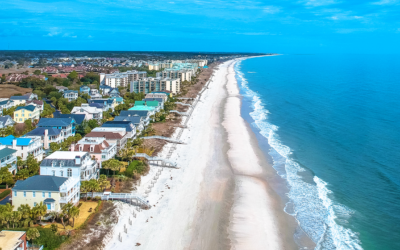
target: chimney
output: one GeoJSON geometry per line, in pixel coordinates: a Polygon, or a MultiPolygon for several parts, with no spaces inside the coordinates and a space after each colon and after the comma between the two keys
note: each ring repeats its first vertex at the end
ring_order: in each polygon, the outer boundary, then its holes
{"type": "Polygon", "coordinates": [[[49,149],[49,142],[48,133],[48,129],[45,129],[44,132],[43,145],[44,143],[44,149],[49,149]]]}
{"type": "Polygon", "coordinates": [[[70,151],[73,152],[74,152],[75,146],[75,145],[73,142],[70,146],[70,151]]]}
{"type": "Polygon", "coordinates": [[[12,142],[12,148],[15,149],[16,149],[17,145],[17,140],[15,137],[12,142]]]}
{"type": "Polygon", "coordinates": [[[80,165],[81,164],[81,160],[80,156],[75,156],[75,165],[80,165]]]}

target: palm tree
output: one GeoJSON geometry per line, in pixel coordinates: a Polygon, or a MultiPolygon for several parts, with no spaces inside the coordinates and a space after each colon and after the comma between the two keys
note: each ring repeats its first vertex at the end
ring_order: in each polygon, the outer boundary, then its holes
{"type": "Polygon", "coordinates": [[[50,218],[51,216],[52,222],[53,224],[55,220],[59,215],[59,213],[55,211],[51,211],[49,214],[50,218]]]}
{"type": "Polygon", "coordinates": [[[80,188],[80,192],[86,194],[85,199],[87,202],[87,194],[89,189],[88,182],[89,181],[82,181],[81,184],[80,188]]]}
{"type": "Polygon", "coordinates": [[[33,220],[31,219],[32,213],[30,206],[27,204],[23,204],[17,209],[21,214],[23,220],[24,218],[24,222],[23,223],[25,227],[32,226],[33,224],[33,220]]]}
{"type": "Polygon", "coordinates": [[[64,219],[66,219],[68,221],[70,217],[69,218],[70,214],[70,211],[74,205],[72,203],[69,203],[65,204],[62,208],[61,213],[60,211],[60,216],[62,224],[64,227],[65,230],[65,224],[64,219]]]}
{"type": "Polygon", "coordinates": [[[25,166],[25,161],[23,161],[21,157],[18,156],[17,159],[17,167],[19,171],[23,166],[25,166]]]}
{"type": "Polygon", "coordinates": [[[100,177],[98,181],[99,185],[102,191],[103,190],[111,183],[107,180],[107,179],[106,175],[100,175],[100,177]]]}
{"type": "Polygon", "coordinates": [[[79,216],[80,210],[78,207],[74,206],[69,210],[69,217],[72,217],[73,221],[73,223],[72,227],[74,227],[75,222],[75,218],[79,216]]]}
{"type": "Polygon", "coordinates": [[[21,220],[22,216],[21,212],[17,211],[13,211],[12,213],[12,217],[11,221],[13,224],[13,228],[15,228],[15,223],[17,223],[21,220]]]}
{"type": "Polygon", "coordinates": [[[93,194],[95,191],[99,191],[100,189],[99,183],[96,181],[98,180],[92,179],[88,181],[88,191],[92,192],[92,197],[93,195],[93,194]]]}
{"type": "Polygon", "coordinates": [[[37,238],[41,236],[40,235],[39,231],[35,228],[31,228],[27,230],[26,236],[27,240],[33,242],[31,241],[37,238]]]}
{"type": "Polygon", "coordinates": [[[9,226],[12,221],[13,221],[13,217],[12,212],[7,212],[5,213],[4,214],[4,220],[6,221],[7,229],[9,229],[9,226]]]}
{"type": "Polygon", "coordinates": [[[44,202],[40,202],[39,204],[32,209],[33,216],[37,219],[39,219],[40,223],[41,223],[42,216],[46,215],[47,211],[47,208],[45,204],[42,203],[44,202]]]}
{"type": "Polygon", "coordinates": [[[110,164],[110,170],[114,171],[113,172],[113,181],[114,179],[115,171],[116,171],[120,170],[122,166],[120,162],[119,161],[115,159],[111,159],[110,164]]]}

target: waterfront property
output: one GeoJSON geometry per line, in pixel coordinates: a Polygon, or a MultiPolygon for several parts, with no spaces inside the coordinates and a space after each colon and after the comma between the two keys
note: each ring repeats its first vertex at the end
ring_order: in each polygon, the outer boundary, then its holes
{"type": "Polygon", "coordinates": [[[76,128],[76,123],[74,119],[72,118],[42,118],[37,125],[38,126],[36,127],[61,129],[63,134],[63,138],[67,138],[70,136],[75,136],[76,128]]]}
{"type": "Polygon", "coordinates": [[[123,110],[120,112],[120,116],[125,117],[135,116],[139,116],[143,118],[142,119],[144,127],[146,127],[149,125],[152,113],[150,111],[144,110],[123,110]]]}
{"type": "Polygon", "coordinates": [[[18,180],[12,189],[12,203],[15,212],[21,205],[27,204],[32,207],[36,206],[41,202],[47,206],[47,212],[55,211],[59,212],[65,204],[70,203],[77,205],[79,201],[80,193],[80,182],[79,178],[74,178],[40,175],[36,175],[23,180],[18,180]]]}
{"type": "Polygon", "coordinates": [[[131,116],[119,116],[115,117],[113,121],[129,121],[134,124],[136,128],[139,133],[144,129],[145,125],[144,118],[138,115],[135,115],[131,116]]]}
{"type": "Polygon", "coordinates": [[[159,112],[161,110],[161,106],[159,102],[157,101],[135,101],[134,107],[129,110],[142,110],[140,108],[140,106],[144,106],[148,108],[154,108],[154,112],[159,112]],[[135,108],[136,106],[136,109],[135,108]]]}
{"type": "Polygon", "coordinates": [[[133,139],[136,138],[136,128],[134,124],[132,122],[128,121],[107,121],[100,127],[107,128],[125,128],[126,130],[127,136],[129,139],[133,139]]]}
{"type": "Polygon", "coordinates": [[[170,93],[158,92],[151,92],[153,93],[146,94],[145,98],[147,99],[150,98],[159,98],[163,99],[164,102],[166,102],[168,98],[170,93]]]}
{"type": "Polygon", "coordinates": [[[128,137],[125,128],[119,128],[109,127],[107,128],[101,127],[93,129],[90,133],[85,136],[85,138],[97,138],[101,137],[106,139],[106,141],[110,144],[116,144],[117,148],[117,150],[119,150],[125,147],[127,142],[128,137]]]}
{"type": "Polygon", "coordinates": [[[88,152],[97,162],[98,164],[98,168],[101,168],[101,163],[112,158],[116,155],[117,151],[116,143],[109,144],[106,139],[107,138],[101,137],[86,137],[75,144],[71,144],[70,149],[70,151],[88,152]]]}
{"type": "Polygon", "coordinates": [[[127,87],[129,82],[138,80],[139,79],[147,77],[147,72],[143,71],[139,71],[133,70],[132,71],[122,72],[124,73],[115,72],[111,74],[108,74],[100,73],[100,84],[109,86],[113,88],[122,87],[127,87]]]}
{"type": "Polygon", "coordinates": [[[17,172],[17,164],[16,166],[17,158],[17,150],[10,148],[4,145],[0,145],[0,168],[6,167],[8,165],[12,166],[8,168],[8,171],[15,175],[17,172]]]}
{"type": "Polygon", "coordinates": [[[67,99],[69,100],[67,101],[72,101],[77,99],[78,97],[78,93],[79,95],[78,91],[72,90],[65,90],[63,93],[63,97],[67,99]]]}
{"type": "Polygon", "coordinates": [[[133,81],[130,82],[130,92],[140,93],[144,93],[147,94],[156,91],[170,91],[174,94],[176,94],[180,91],[181,87],[181,80],[177,78],[175,79],[156,77],[158,78],[154,78],[148,77],[150,78],[144,78],[133,81]]]}
{"type": "Polygon", "coordinates": [[[29,105],[27,106],[21,106],[17,107],[13,114],[14,116],[14,121],[18,123],[22,123],[29,119],[32,121],[40,119],[40,108],[34,105],[29,105]]]}
{"type": "Polygon", "coordinates": [[[10,135],[6,137],[0,137],[0,144],[12,149],[17,150],[16,155],[22,158],[22,160],[26,160],[29,154],[31,154],[40,162],[43,158],[44,151],[43,150],[43,146],[40,140],[40,138],[27,138],[23,137],[17,138],[12,135],[10,135]]]}
{"type": "Polygon", "coordinates": [[[72,177],[80,179],[81,181],[93,179],[97,179],[99,176],[99,170],[97,167],[97,162],[91,158],[91,156],[86,152],[56,151],[50,155],[45,158],[41,163],[40,168],[40,175],[46,175],[64,177],[72,177]]]}

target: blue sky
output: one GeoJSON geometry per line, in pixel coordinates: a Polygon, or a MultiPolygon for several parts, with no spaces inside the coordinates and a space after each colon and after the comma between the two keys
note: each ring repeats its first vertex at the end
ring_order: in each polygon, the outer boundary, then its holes
{"type": "Polygon", "coordinates": [[[329,53],[333,52],[358,53],[400,53],[400,0],[353,1],[329,0],[260,1],[246,0],[237,1],[215,0],[145,0],[118,0],[108,1],[102,0],[56,1],[0,0],[0,49],[69,50],[127,50],[150,51],[203,51],[248,52],[305,53],[329,53]]]}

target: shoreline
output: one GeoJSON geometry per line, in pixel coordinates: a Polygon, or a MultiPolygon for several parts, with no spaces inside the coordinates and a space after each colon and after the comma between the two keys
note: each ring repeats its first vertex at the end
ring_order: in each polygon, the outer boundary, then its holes
{"type": "MultiPolygon", "coordinates": [[[[221,64],[215,74],[213,81],[203,95],[188,123],[188,129],[183,129],[181,138],[187,145],[177,145],[175,152],[171,155],[171,160],[177,162],[180,169],[164,169],[147,199],[152,206],[150,210],[137,211],[128,205],[119,202],[117,206],[121,216],[113,231],[112,236],[106,243],[106,249],[127,248],[139,243],[138,249],[263,249],[267,246],[272,249],[298,249],[293,239],[293,230],[287,228],[288,222],[279,198],[265,179],[273,169],[259,149],[255,135],[247,123],[240,115],[241,100],[233,66],[240,58],[221,64]],[[127,224],[128,220],[133,220],[132,225],[127,224]],[[121,233],[122,243],[117,237],[121,233]],[[242,166],[252,163],[247,168],[242,166]],[[123,233],[126,226],[128,233],[123,233]],[[133,219],[133,211],[137,216],[133,219]]],[[[142,193],[159,168],[152,165],[149,174],[141,179],[141,184],[135,192],[142,193]]],[[[164,157],[171,145],[168,143],[157,156],[164,157]]],[[[180,132],[177,128],[175,135],[180,132]]]]}

